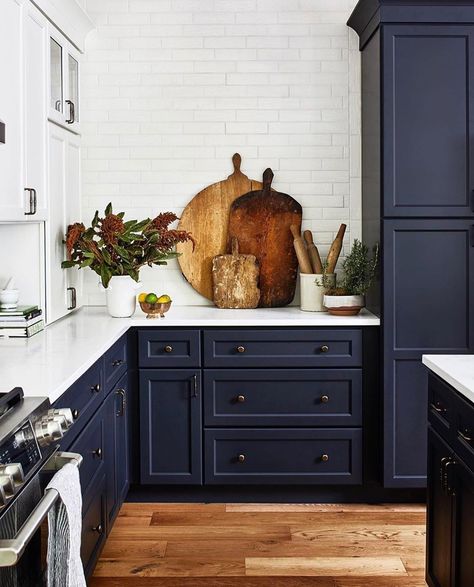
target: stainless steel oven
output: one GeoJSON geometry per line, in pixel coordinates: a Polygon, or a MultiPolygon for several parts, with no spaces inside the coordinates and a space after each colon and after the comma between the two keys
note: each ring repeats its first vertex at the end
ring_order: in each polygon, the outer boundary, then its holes
{"type": "Polygon", "coordinates": [[[82,459],[80,455],[58,451],[58,441],[73,423],[72,413],[68,409],[52,410],[48,398],[24,398],[22,390],[18,388],[0,396],[0,587],[41,587],[46,584],[46,562],[48,533],[47,516],[59,497],[57,491],[45,488],[55,472],[68,462],[80,466],[82,459]]]}

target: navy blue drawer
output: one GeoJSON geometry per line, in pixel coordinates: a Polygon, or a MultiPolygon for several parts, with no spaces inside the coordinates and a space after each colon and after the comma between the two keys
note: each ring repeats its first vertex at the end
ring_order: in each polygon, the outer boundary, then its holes
{"type": "Polygon", "coordinates": [[[113,344],[111,348],[105,353],[103,358],[104,364],[104,385],[106,393],[110,391],[121,376],[122,377],[127,370],[127,337],[123,336],[113,344]]]}
{"type": "Polygon", "coordinates": [[[362,372],[358,369],[353,369],[255,370],[204,370],[204,420],[206,426],[358,426],[362,424],[362,372]]]}
{"type": "Polygon", "coordinates": [[[77,436],[84,426],[97,410],[101,404],[104,398],[102,379],[102,363],[100,359],[66,391],[54,404],[55,408],[65,407],[71,409],[75,420],[74,424],[66,434],[64,439],[61,443],[62,450],[66,450],[77,436]]]}
{"type": "Polygon", "coordinates": [[[105,477],[103,474],[98,480],[90,494],[86,495],[83,504],[83,519],[81,541],[81,557],[84,567],[86,577],[90,575],[93,570],[98,555],[105,541],[106,535],[106,500],[105,477]]]}
{"type": "Polygon", "coordinates": [[[84,430],[72,445],[69,450],[82,455],[83,461],[80,470],[80,478],[82,491],[84,495],[90,490],[92,481],[101,467],[104,461],[105,431],[105,422],[104,411],[102,408],[88,424],[84,430]]]}
{"type": "Polygon", "coordinates": [[[465,399],[454,390],[451,391],[454,401],[455,411],[455,415],[452,427],[452,432],[455,437],[455,441],[453,447],[455,451],[474,472],[474,405],[465,399]]]}
{"type": "Polygon", "coordinates": [[[200,358],[200,330],[155,330],[147,329],[139,331],[138,335],[139,345],[139,367],[152,368],[161,367],[165,368],[174,367],[199,367],[201,363],[200,358]]]}
{"type": "Polygon", "coordinates": [[[360,330],[319,330],[293,330],[289,329],[269,330],[235,330],[209,330],[204,332],[204,366],[209,367],[227,367],[231,368],[248,367],[352,367],[361,365],[362,357],[362,334],[360,330]]]}
{"type": "Polygon", "coordinates": [[[360,484],[362,480],[362,429],[345,429],[229,429],[223,430],[205,429],[205,483],[213,484],[360,484]]]}

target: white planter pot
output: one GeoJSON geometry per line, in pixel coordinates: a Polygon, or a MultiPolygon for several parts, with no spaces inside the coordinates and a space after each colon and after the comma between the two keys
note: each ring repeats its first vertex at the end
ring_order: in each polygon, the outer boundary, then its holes
{"type": "Polygon", "coordinates": [[[116,276],[112,277],[106,290],[106,296],[107,308],[110,316],[120,318],[130,317],[134,314],[136,307],[136,291],[141,288],[141,283],[137,283],[129,276],[116,276]]]}
{"type": "MultiPolygon", "coordinates": [[[[327,311],[323,304],[324,293],[325,289],[322,284],[323,276],[322,274],[304,274],[300,273],[300,295],[301,301],[300,306],[303,311],[323,312],[327,311]]],[[[329,286],[334,286],[336,282],[336,274],[327,274],[326,279],[329,286]]]]}
{"type": "Polygon", "coordinates": [[[364,306],[365,308],[365,296],[361,295],[335,296],[326,295],[325,294],[323,302],[329,313],[333,315],[346,316],[357,315],[364,306]]]}

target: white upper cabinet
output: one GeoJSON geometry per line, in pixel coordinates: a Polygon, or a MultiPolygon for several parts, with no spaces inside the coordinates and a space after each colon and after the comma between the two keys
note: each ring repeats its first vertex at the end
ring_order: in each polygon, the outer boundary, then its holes
{"type": "Polygon", "coordinates": [[[46,68],[47,22],[43,15],[30,3],[19,0],[2,0],[0,7],[0,79],[4,80],[0,93],[0,117],[6,125],[5,144],[0,144],[0,221],[45,220],[47,205],[46,182],[46,68]]]}
{"type": "Polygon", "coordinates": [[[79,80],[79,54],[72,44],[56,30],[51,30],[49,38],[49,112],[48,117],[52,121],[75,133],[80,133],[80,103],[79,80]]]}

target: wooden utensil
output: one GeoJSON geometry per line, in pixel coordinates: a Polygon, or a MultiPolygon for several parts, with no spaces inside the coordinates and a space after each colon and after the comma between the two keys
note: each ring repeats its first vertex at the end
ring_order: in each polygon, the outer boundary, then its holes
{"type": "Polygon", "coordinates": [[[238,237],[241,253],[256,255],[260,268],[260,286],[261,294],[259,307],[279,307],[287,305],[292,301],[295,292],[298,262],[293,245],[293,239],[290,227],[293,223],[301,231],[302,209],[299,203],[289,195],[270,190],[274,172],[268,168],[263,174],[263,189],[250,192],[234,201],[231,207],[228,232],[228,251],[233,237],[238,237]]]}
{"type": "Polygon", "coordinates": [[[240,171],[241,157],[237,152],[232,159],[234,171],[227,179],[211,185],[204,189],[190,201],[183,212],[178,226],[178,230],[185,230],[192,233],[195,244],[194,253],[192,243],[182,243],[177,246],[177,251],[182,255],[177,259],[183,275],[196,291],[209,299],[213,300],[212,267],[212,260],[214,256],[226,253],[227,234],[230,206],[235,199],[249,191],[261,189],[262,183],[250,179],[240,171]]]}
{"type": "Polygon", "coordinates": [[[293,243],[300,269],[300,273],[309,274],[313,273],[313,269],[311,263],[307,250],[297,226],[295,225],[291,225],[290,229],[294,239],[293,243]]]}
{"type": "Polygon", "coordinates": [[[232,238],[232,253],[214,257],[212,265],[213,288],[214,302],[218,308],[229,308],[236,309],[257,308],[260,297],[260,291],[258,287],[259,269],[255,255],[239,254],[239,247],[237,238],[232,238]]]}
{"type": "Polygon", "coordinates": [[[341,225],[328,254],[327,261],[327,267],[326,272],[329,274],[333,274],[342,248],[343,240],[347,226],[345,224],[341,224],[341,225]]]}
{"type": "Polygon", "coordinates": [[[312,232],[306,229],[303,234],[304,239],[307,245],[308,255],[310,259],[313,271],[313,273],[318,274],[323,274],[323,268],[319,252],[315,244],[314,244],[312,232]]]}

